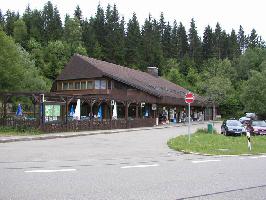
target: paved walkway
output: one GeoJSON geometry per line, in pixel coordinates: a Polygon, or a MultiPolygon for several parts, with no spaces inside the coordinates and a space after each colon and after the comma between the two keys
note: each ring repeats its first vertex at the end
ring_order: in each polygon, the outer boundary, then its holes
{"type": "MultiPolygon", "coordinates": [[[[84,136],[100,134],[108,134],[124,132],[131,132],[140,130],[144,130],[161,129],[175,127],[187,126],[187,124],[179,123],[177,124],[162,125],[151,127],[132,128],[130,129],[122,129],[102,130],[91,131],[73,132],[69,132],[55,133],[51,133],[39,135],[19,136],[0,136],[0,143],[15,142],[22,141],[41,140],[51,139],[60,138],[67,138],[71,137],[84,136]]],[[[209,123],[206,121],[204,122],[192,122],[192,126],[194,124],[200,124],[209,123]]]]}

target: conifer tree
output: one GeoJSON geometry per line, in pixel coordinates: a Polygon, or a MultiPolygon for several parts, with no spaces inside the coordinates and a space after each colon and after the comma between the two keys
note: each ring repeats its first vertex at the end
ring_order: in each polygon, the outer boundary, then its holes
{"type": "Polygon", "coordinates": [[[23,14],[22,18],[25,23],[27,27],[28,37],[27,39],[30,40],[30,38],[33,38],[39,42],[41,42],[42,39],[43,27],[42,15],[41,12],[36,9],[32,10],[34,11],[31,10],[29,4],[26,8],[24,13],[23,14]]]}
{"type": "Polygon", "coordinates": [[[212,28],[208,25],[205,29],[203,35],[202,49],[203,59],[208,60],[206,59],[212,58],[214,52],[212,51],[214,51],[213,46],[214,46],[213,41],[213,35],[212,28]]]}
{"type": "Polygon", "coordinates": [[[42,20],[43,24],[42,31],[42,41],[46,44],[48,44],[49,41],[52,40],[53,30],[52,22],[53,18],[53,6],[51,2],[49,0],[44,6],[44,7],[42,11],[42,20]]]}
{"type": "Polygon", "coordinates": [[[164,34],[164,31],[166,27],[165,23],[166,25],[166,22],[165,21],[163,12],[161,12],[160,17],[159,24],[160,38],[161,36],[160,40],[161,42],[164,34]]]}
{"type": "Polygon", "coordinates": [[[153,53],[154,59],[151,65],[149,66],[155,66],[159,68],[159,74],[162,71],[161,66],[163,59],[163,52],[162,47],[160,41],[160,29],[159,24],[156,19],[153,19],[152,24],[152,30],[153,30],[152,34],[153,46],[153,53]]]}
{"type": "Polygon", "coordinates": [[[61,18],[58,10],[56,6],[55,9],[50,1],[48,1],[45,5],[42,12],[43,31],[42,35],[42,39],[45,44],[49,43],[47,42],[56,40],[61,39],[63,31],[61,18]]]}
{"type": "Polygon", "coordinates": [[[29,34],[29,38],[28,39],[30,38],[30,32],[32,28],[31,26],[32,12],[29,4],[28,4],[22,16],[22,18],[26,25],[28,34],[29,34]]]}
{"type": "Polygon", "coordinates": [[[141,52],[143,63],[141,67],[142,70],[146,70],[146,69],[149,65],[152,66],[153,58],[153,42],[152,37],[153,31],[151,15],[149,13],[149,15],[148,19],[146,19],[142,28],[141,34],[142,34],[141,50],[142,50],[141,52]]]}
{"type": "Polygon", "coordinates": [[[30,22],[30,26],[31,28],[29,32],[29,36],[30,38],[34,38],[39,42],[43,41],[42,40],[43,25],[42,16],[41,12],[36,9],[32,11],[32,13],[30,22]]]}
{"type": "Polygon", "coordinates": [[[221,59],[222,53],[221,45],[222,41],[221,43],[222,37],[222,31],[221,27],[219,23],[217,23],[216,26],[214,33],[214,51],[216,58],[221,59]]]}
{"type": "Polygon", "coordinates": [[[3,30],[5,23],[5,19],[3,14],[2,13],[1,8],[0,10],[0,26],[3,30]]]}
{"type": "Polygon", "coordinates": [[[237,38],[237,36],[234,29],[233,28],[229,37],[229,41],[228,54],[228,58],[232,60],[232,59],[237,58],[239,57],[241,53],[239,44],[237,38]]]}
{"type": "Polygon", "coordinates": [[[140,28],[139,23],[137,19],[137,17],[135,13],[133,13],[133,15],[131,19],[129,21],[127,25],[127,29],[125,41],[125,54],[126,62],[127,66],[135,66],[139,68],[140,67],[141,59],[140,51],[141,39],[140,28]]]}
{"type": "Polygon", "coordinates": [[[171,27],[169,21],[165,27],[162,37],[162,42],[161,42],[163,53],[164,58],[170,58],[172,57],[171,48],[172,47],[171,42],[171,31],[172,33],[171,27]]]}
{"type": "Polygon", "coordinates": [[[202,53],[201,46],[201,41],[198,35],[196,28],[195,22],[193,18],[192,19],[190,24],[189,35],[189,56],[195,61],[193,62],[199,63],[201,59],[201,51],[202,53]]]}
{"type": "Polygon", "coordinates": [[[99,5],[98,4],[97,9],[96,16],[90,20],[92,24],[92,27],[94,31],[96,39],[102,47],[105,47],[105,38],[106,34],[105,25],[105,16],[103,8],[99,5]]]}
{"type": "Polygon", "coordinates": [[[111,62],[119,64],[124,64],[125,60],[125,56],[124,52],[125,42],[124,23],[124,19],[120,20],[119,14],[115,4],[114,5],[112,9],[109,5],[107,8],[106,15],[106,31],[104,51],[105,51],[105,57],[108,62],[111,62]]]}
{"type": "Polygon", "coordinates": [[[80,5],[77,5],[75,10],[74,13],[74,17],[77,18],[77,19],[82,27],[82,12],[79,6],[80,5]]]}
{"type": "Polygon", "coordinates": [[[250,36],[248,38],[248,48],[254,48],[259,46],[259,38],[257,34],[255,29],[252,29],[251,32],[250,36]]]}
{"type": "Polygon", "coordinates": [[[170,50],[171,54],[171,58],[173,58],[177,59],[178,57],[179,46],[178,45],[179,43],[178,28],[176,20],[174,20],[173,25],[172,31],[171,34],[171,46],[170,50]]]}
{"type": "Polygon", "coordinates": [[[178,27],[177,33],[178,37],[178,56],[179,60],[181,60],[186,56],[184,55],[188,54],[189,49],[188,38],[185,28],[181,22],[180,23],[178,27]]]}
{"type": "Polygon", "coordinates": [[[221,55],[220,55],[221,57],[219,58],[224,59],[228,57],[229,49],[229,38],[231,36],[227,34],[225,30],[223,30],[221,34],[221,40],[220,49],[221,53],[220,51],[221,55]]]}
{"type": "Polygon", "coordinates": [[[241,53],[244,53],[246,49],[247,46],[246,43],[247,40],[242,26],[240,25],[237,37],[240,48],[241,53]]]}
{"type": "Polygon", "coordinates": [[[53,12],[52,27],[54,31],[53,30],[53,35],[52,40],[58,40],[62,39],[63,34],[63,30],[62,23],[59,11],[58,11],[57,7],[55,7],[53,12]]]}
{"type": "Polygon", "coordinates": [[[5,25],[4,29],[7,35],[12,36],[13,36],[14,24],[15,21],[19,19],[19,15],[17,12],[17,14],[14,12],[12,12],[9,10],[8,9],[5,15],[6,16],[5,21],[5,25]]]}
{"type": "Polygon", "coordinates": [[[143,62],[141,70],[145,70],[149,66],[153,66],[160,67],[161,61],[162,63],[163,53],[161,48],[160,39],[160,32],[159,23],[154,19],[153,21],[151,15],[149,15],[148,19],[145,20],[144,25],[142,28],[142,40],[141,49],[142,49],[141,53],[143,62]]]}
{"type": "MultiPolygon", "coordinates": [[[[82,40],[87,51],[89,56],[93,56],[94,58],[94,50],[97,42],[99,47],[101,46],[99,42],[98,42],[96,38],[95,31],[93,27],[93,25],[94,19],[92,18],[91,17],[90,21],[85,20],[84,22],[83,20],[82,33],[82,40]]],[[[104,56],[100,57],[103,58],[103,57],[104,56]]]]}

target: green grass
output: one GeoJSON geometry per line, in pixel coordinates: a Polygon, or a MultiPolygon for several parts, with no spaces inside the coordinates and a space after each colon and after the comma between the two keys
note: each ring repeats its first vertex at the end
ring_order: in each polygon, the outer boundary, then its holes
{"type": "Polygon", "coordinates": [[[38,135],[42,134],[42,132],[38,130],[33,128],[23,127],[19,127],[15,128],[11,127],[0,127],[0,136],[19,136],[34,135],[38,135]]]}
{"type": "Polygon", "coordinates": [[[250,152],[247,146],[247,140],[245,136],[231,137],[233,136],[223,136],[225,135],[215,133],[213,134],[208,133],[204,130],[198,130],[196,133],[191,135],[191,140],[189,144],[187,135],[179,136],[168,141],[168,146],[172,149],[179,151],[191,152],[195,152],[203,154],[220,155],[232,155],[249,154],[253,154],[266,153],[266,136],[255,136],[251,137],[252,150],[250,152]]]}

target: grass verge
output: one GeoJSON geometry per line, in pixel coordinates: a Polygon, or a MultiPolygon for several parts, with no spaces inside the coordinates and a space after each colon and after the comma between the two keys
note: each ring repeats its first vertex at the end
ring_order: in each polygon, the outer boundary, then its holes
{"type": "Polygon", "coordinates": [[[38,135],[42,134],[42,132],[38,130],[33,128],[23,127],[19,127],[15,128],[11,127],[0,127],[0,136],[19,136],[34,135],[38,135]]]}
{"type": "Polygon", "coordinates": [[[196,133],[191,135],[191,140],[189,144],[187,135],[179,136],[175,138],[169,140],[167,144],[172,149],[179,151],[191,152],[204,154],[219,155],[232,155],[249,154],[253,154],[266,153],[266,136],[255,136],[251,137],[252,150],[250,152],[247,146],[247,140],[245,136],[239,136],[235,137],[229,136],[225,136],[221,134],[214,133],[214,134],[207,133],[207,130],[198,130],[196,133]]]}

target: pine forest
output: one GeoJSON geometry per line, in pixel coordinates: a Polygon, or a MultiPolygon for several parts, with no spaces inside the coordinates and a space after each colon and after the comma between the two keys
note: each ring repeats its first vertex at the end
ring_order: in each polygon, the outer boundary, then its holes
{"type": "Polygon", "coordinates": [[[15,91],[49,91],[52,84],[72,55],[76,53],[128,67],[144,71],[150,66],[158,67],[160,76],[207,98],[218,105],[223,117],[241,116],[245,112],[254,112],[262,116],[266,117],[266,48],[264,40],[253,28],[251,32],[245,32],[244,28],[240,25],[230,32],[226,32],[218,21],[215,27],[206,26],[203,33],[198,33],[196,19],[191,18],[190,27],[185,27],[178,19],[171,23],[166,20],[163,12],[157,20],[150,14],[141,25],[135,12],[127,22],[121,15],[116,5],[109,5],[104,9],[99,3],[95,15],[85,19],[79,6],[73,9],[73,13],[69,13],[62,19],[57,6],[48,1],[41,10],[33,9],[28,4],[23,14],[8,10],[4,13],[0,10],[0,92],[15,91]]]}

